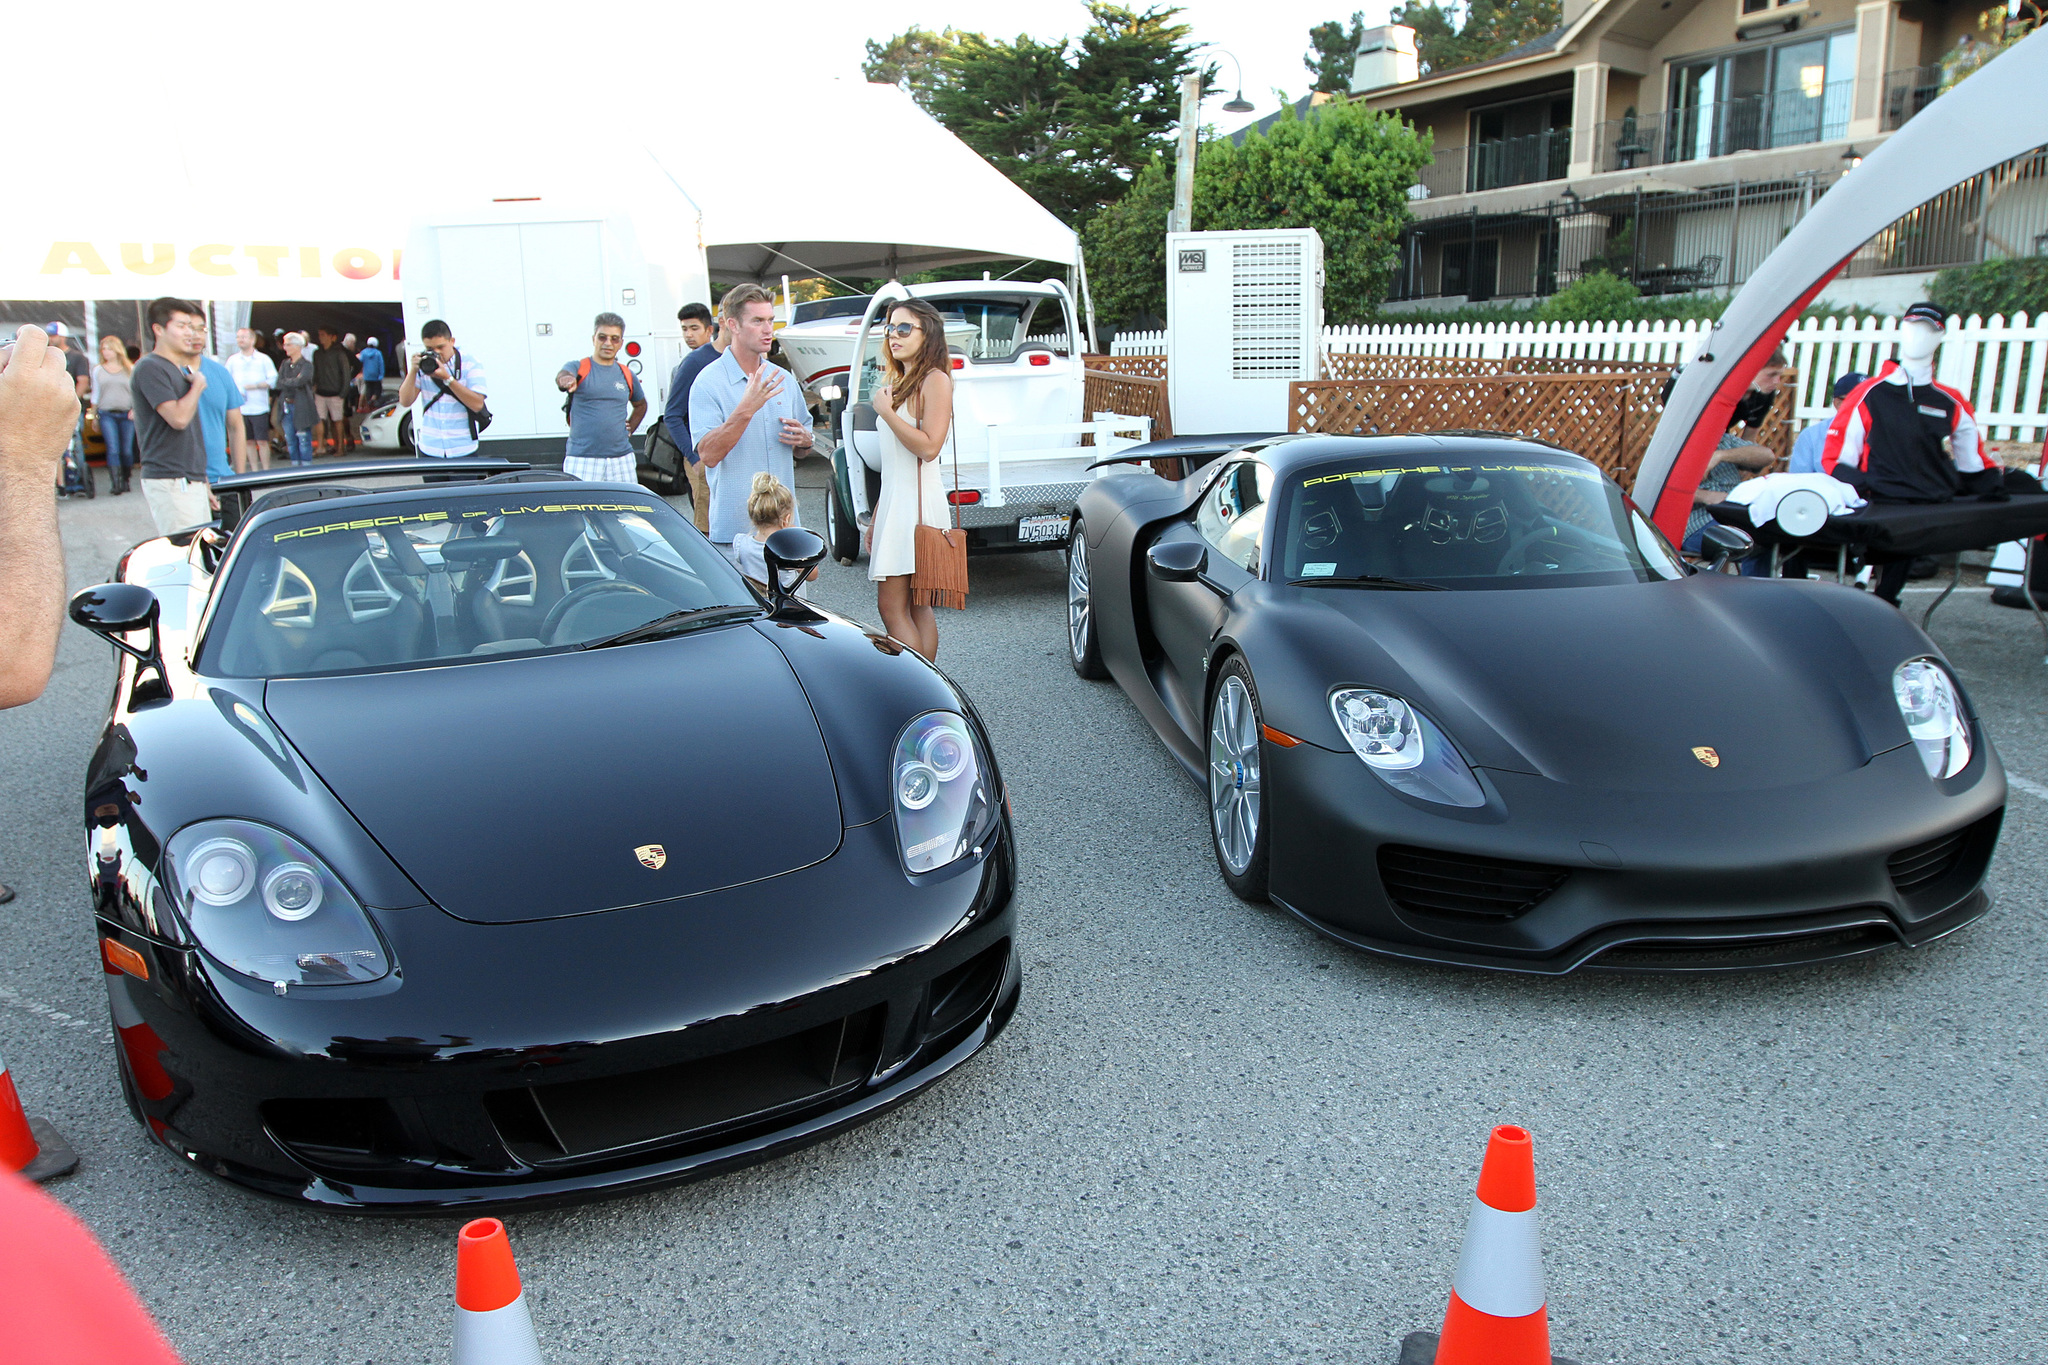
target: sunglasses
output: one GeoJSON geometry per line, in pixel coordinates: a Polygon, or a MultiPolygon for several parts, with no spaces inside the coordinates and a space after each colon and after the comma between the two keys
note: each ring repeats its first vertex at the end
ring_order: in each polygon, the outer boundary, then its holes
{"type": "Polygon", "coordinates": [[[899,337],[907,337],[916,332],[922,330],[921,324],[913,322],[885,324],[883,332],[899,337]]]}

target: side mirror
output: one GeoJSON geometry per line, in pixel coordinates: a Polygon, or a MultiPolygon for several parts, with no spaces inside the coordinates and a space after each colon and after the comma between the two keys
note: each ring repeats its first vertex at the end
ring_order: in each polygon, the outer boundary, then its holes
{"type": "Polygon", "coordinates": [[[771,534],[763,547],[764,561],[768,571],[772,619],[815,620],[819,615],[796,597],[796,585],[800,585],[826,556],[828,547],[824,539],[816,533],[800,527],[786,527],[771,534]],[[785,586],[785,576],[793,576],[791,586],[785,586]]]}
{"type": "Polygon", "coordinates": [[[1173,541],[1153,545],[1147,552],[1148,569],[1153,576],[1167,582],[1194,582],[1206,568],[1207,549],[1199,543],[1188,541],[1173,541]]]}
{"type": "MultiPolygon", "coordinates": [[[[111,583],[82,590],[71,599],[68,612],[72,620],[104,638],[118,649],[137,659],[144,669],[155,670],[154,689],[162,695],[169,695],[162,659],[158,626],[160,606],[155,592],[136,584],[111,583]],[[140,650],[121,637],[128,633],[144,629],[149,631],[147,645],[140,650]]],[[[148,693],[139,668],[136,683],[138,695],[148,693]]]]}
{"type": "Polygon", "coordinates": [[[1711,521],[1702,531],[1702,556],[1709,572],[1721,572],[1727,564],[1741,561],[1748,558],[1755,552],[1756,546],[1753,537],[1742,529],[1711,521]]]}

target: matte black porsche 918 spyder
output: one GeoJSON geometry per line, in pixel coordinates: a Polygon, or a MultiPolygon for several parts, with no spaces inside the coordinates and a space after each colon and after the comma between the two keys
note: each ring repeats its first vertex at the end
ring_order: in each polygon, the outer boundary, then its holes
{"type": "Polygon", "coordinates": [[[1069,649],[1083,677],[1113,676],[1210,798],[1213,851],[1226,882],[1248,901],[1272,900],[1330,937],[1399,957],[1531,972],[1723,970],[1843,958],[1932,940],[1979,917],[2007,790],[2000,763],[1939,649],[1891,606],[1850,588],[1697,571],[1592,463],[1552,447],[1503,437],[1293,437],[1232,449],[1179,483],[1136,470],[1105,473],[1085,491],[1069,546],[1069,649]]]}
{"type": "MultiPolygon", "coordinates": [[[[111,714],[85,784],[86,849],[124,1092],[154,1139],[203,1169],[268,1194],[362,1211],[448,1210],[648,1187],[764,1159],[876,1115],[958,1067],[1005,1026],[1020,991],[1013,941],[1015,858],[1003,784],[970,701],[911,651],[784,594],[758,594],[694,528],[641,488],[577,482],[485,459],[333,465],[224,480],[222,542],[191,533],[145,541],[122,558],[115,582],[78,594],[72,615],[122,647],[111,714]]],[[[823,556],[822,540],[794,527],[769,542],[770,559],[790,574],[823,556]]]]}

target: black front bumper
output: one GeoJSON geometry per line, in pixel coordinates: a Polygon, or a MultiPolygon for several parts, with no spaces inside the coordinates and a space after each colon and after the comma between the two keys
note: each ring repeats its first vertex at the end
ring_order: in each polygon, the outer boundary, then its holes
{"type": "Polygon", "coordinates": [[[580,1199],[702,1178],[810,1144],[882,1113],[955,1069],[1004,1028],[1019,998],[1020,975],[1013,943],[1015,865],[1008,825],[977,860],[913,881],[902,875],[888,820],[849,830],[837,854],[812,868],[700,898],[550,921],[491,925],[467,923],[431,909],[373,913],[394,947],[399,971],[372,986],[293,990],[286,998],[226,972],[200,954],[118,934],[149,961],[151,980],[110,973],[123,1088],[155,1140],[204,1170],[266,1194],[328,1207],[373,1212],[459,1212],[580,1199]]]}
{"type": "Polygon", "coordinates": [[[1669,793],[1589,791],[1525,774],[1480,771],[1487,807],[1467,812],[1398,796],[1348,752],[1266,746],[1265,777],[1272,832],[1272,899],[1331,938],[1379,953],[1419,961],[1549,975],[1577,970],[1688,973],[1767,969],[1854,958],[1900,946],[1922,946],[1982,916],[1991,904],[1982,886],[1999,833],[2005,790],[2003,773],[1979,732],[1978,757],[1949,784],[1931,783],[1911,747],[1879,756],[1854,773],[1787,789],[1733,792],[1710,802],[1669,793]],[[1444,871],[1471,877],[1472,898],[1417,895],[1419,858],[1441,859],[1444,871]],[[1933,862],[1915,852],[1931,846],[1941,855],[1933,862]]]}

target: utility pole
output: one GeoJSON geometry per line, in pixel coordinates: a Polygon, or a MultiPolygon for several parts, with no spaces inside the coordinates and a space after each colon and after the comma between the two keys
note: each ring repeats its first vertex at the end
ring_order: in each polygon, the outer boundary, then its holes
{"type": "Polygon", "coordinates": [[[1173,204],[1168,221],[1168,231],[1193,231],[1192,208],[1195,164],[1199,129],[1202,79],[1199,74],[1191,73],[1183,77],[1178,151],[1175,175],[1173,204]]]}

